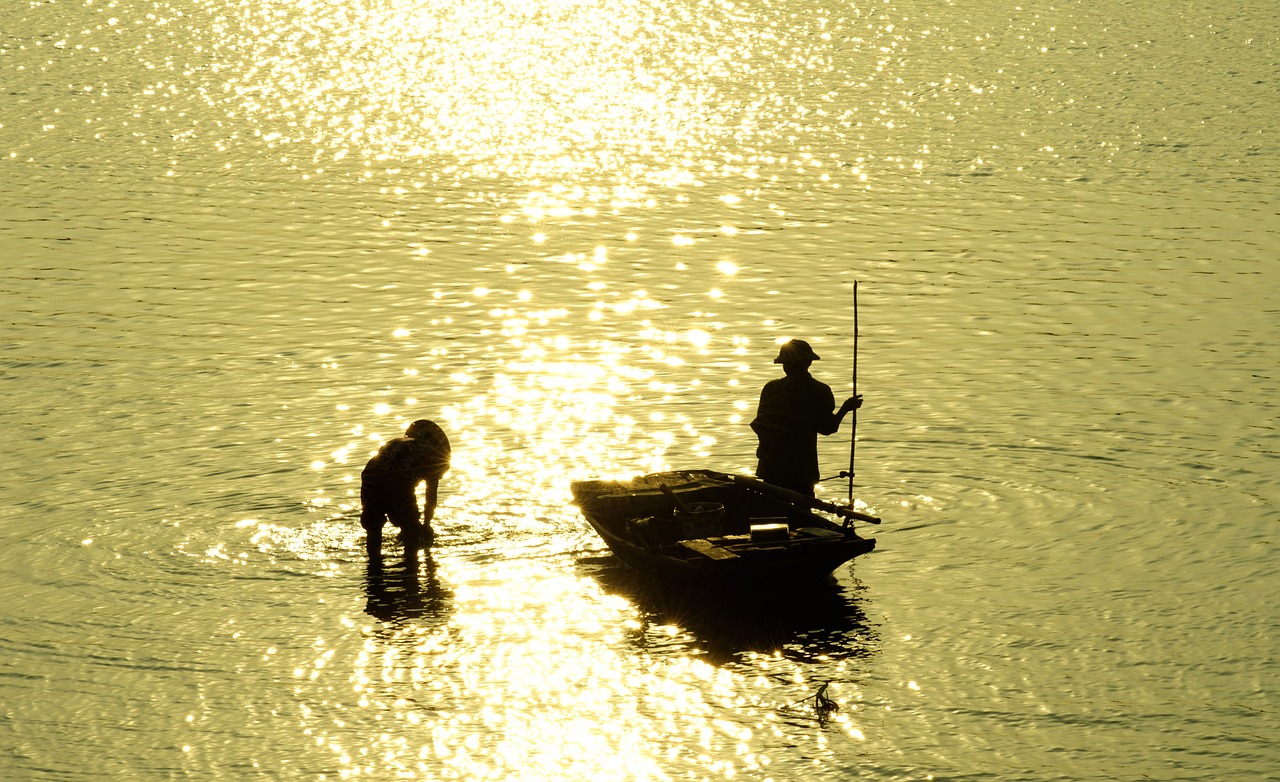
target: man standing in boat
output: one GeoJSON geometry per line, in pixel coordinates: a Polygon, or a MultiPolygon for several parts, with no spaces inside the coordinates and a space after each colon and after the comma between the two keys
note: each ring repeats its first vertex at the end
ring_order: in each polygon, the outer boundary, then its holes
{"type": "Polygon", "coordinates": [[[813,497],[819,476],[816,435],[830,435],[836,432],[847,413],[860,407],[862,403],[861,395],[848,398],[833,414],[834,396],[831,388],[810,375],[809,368],[819,357],[805,340],[792,340],[782,345],[774,363],[782,365],[785,375],[766,384],[761,393],[756,417],[750,425],[759,438],[757,477],[766,482],[813,497]]]}
{"type": "Polygon", "coordinates": [[[440,480],[450,467],[451,449],[449,441],[443,430],[431,420],[419,419],[410,425],[403,436],[387,441],[366,465],[361,474],[361,524],[367,533],[366,546],[370,557],[380,557],[384,521],[389,519],[399,529],[406,546],[429,547],[435,536],[430,524],[434,517],[440,480]],[[417,505],[416,487],[426,481],[426,499],[421,514],[417,505]]]}

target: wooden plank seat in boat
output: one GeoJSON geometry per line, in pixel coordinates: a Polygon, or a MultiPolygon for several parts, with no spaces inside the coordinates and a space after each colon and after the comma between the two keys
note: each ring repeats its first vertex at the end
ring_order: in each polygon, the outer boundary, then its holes
{"type": "Polygon", "coordinates": [[[738,555],[706,539],[687,539],[679,541],[680,545],[689,550],[712,559],[720,560],[729,559],[736,559],[738,555]]]}

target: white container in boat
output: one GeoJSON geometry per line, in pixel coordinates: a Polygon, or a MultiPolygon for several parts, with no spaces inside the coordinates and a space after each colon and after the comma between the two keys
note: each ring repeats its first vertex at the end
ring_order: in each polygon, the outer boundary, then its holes
{"type": "Polygon", "coordinates": [[[784,522],[764,522],[753,518],[750,528],[750,538],[752,543],[787,543],[789,539],[789,526],[784,522]]]}

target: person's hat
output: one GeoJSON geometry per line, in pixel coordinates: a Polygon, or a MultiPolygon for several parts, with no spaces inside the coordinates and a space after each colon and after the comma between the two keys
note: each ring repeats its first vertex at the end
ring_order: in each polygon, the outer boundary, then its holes
{"type": "Polygon", "coordinates": [[[780,364],[821,360],[806,341],[794,339],[782,345],[778,354],[773,363],[780,364]]]}

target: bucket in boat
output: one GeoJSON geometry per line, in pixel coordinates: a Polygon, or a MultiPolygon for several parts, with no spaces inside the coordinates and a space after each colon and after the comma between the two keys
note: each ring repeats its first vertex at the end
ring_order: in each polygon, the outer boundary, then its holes
{"type": "Polygon", "coordinates": [[[687,505],[688,511],[678,507],[675,512],[675,518],[680,524],[682,537],[689,538],[701,538],[717,536],[722,533],[724,510],[724,505],[720,503],[708,502],[694,502],[687,505]]]}

